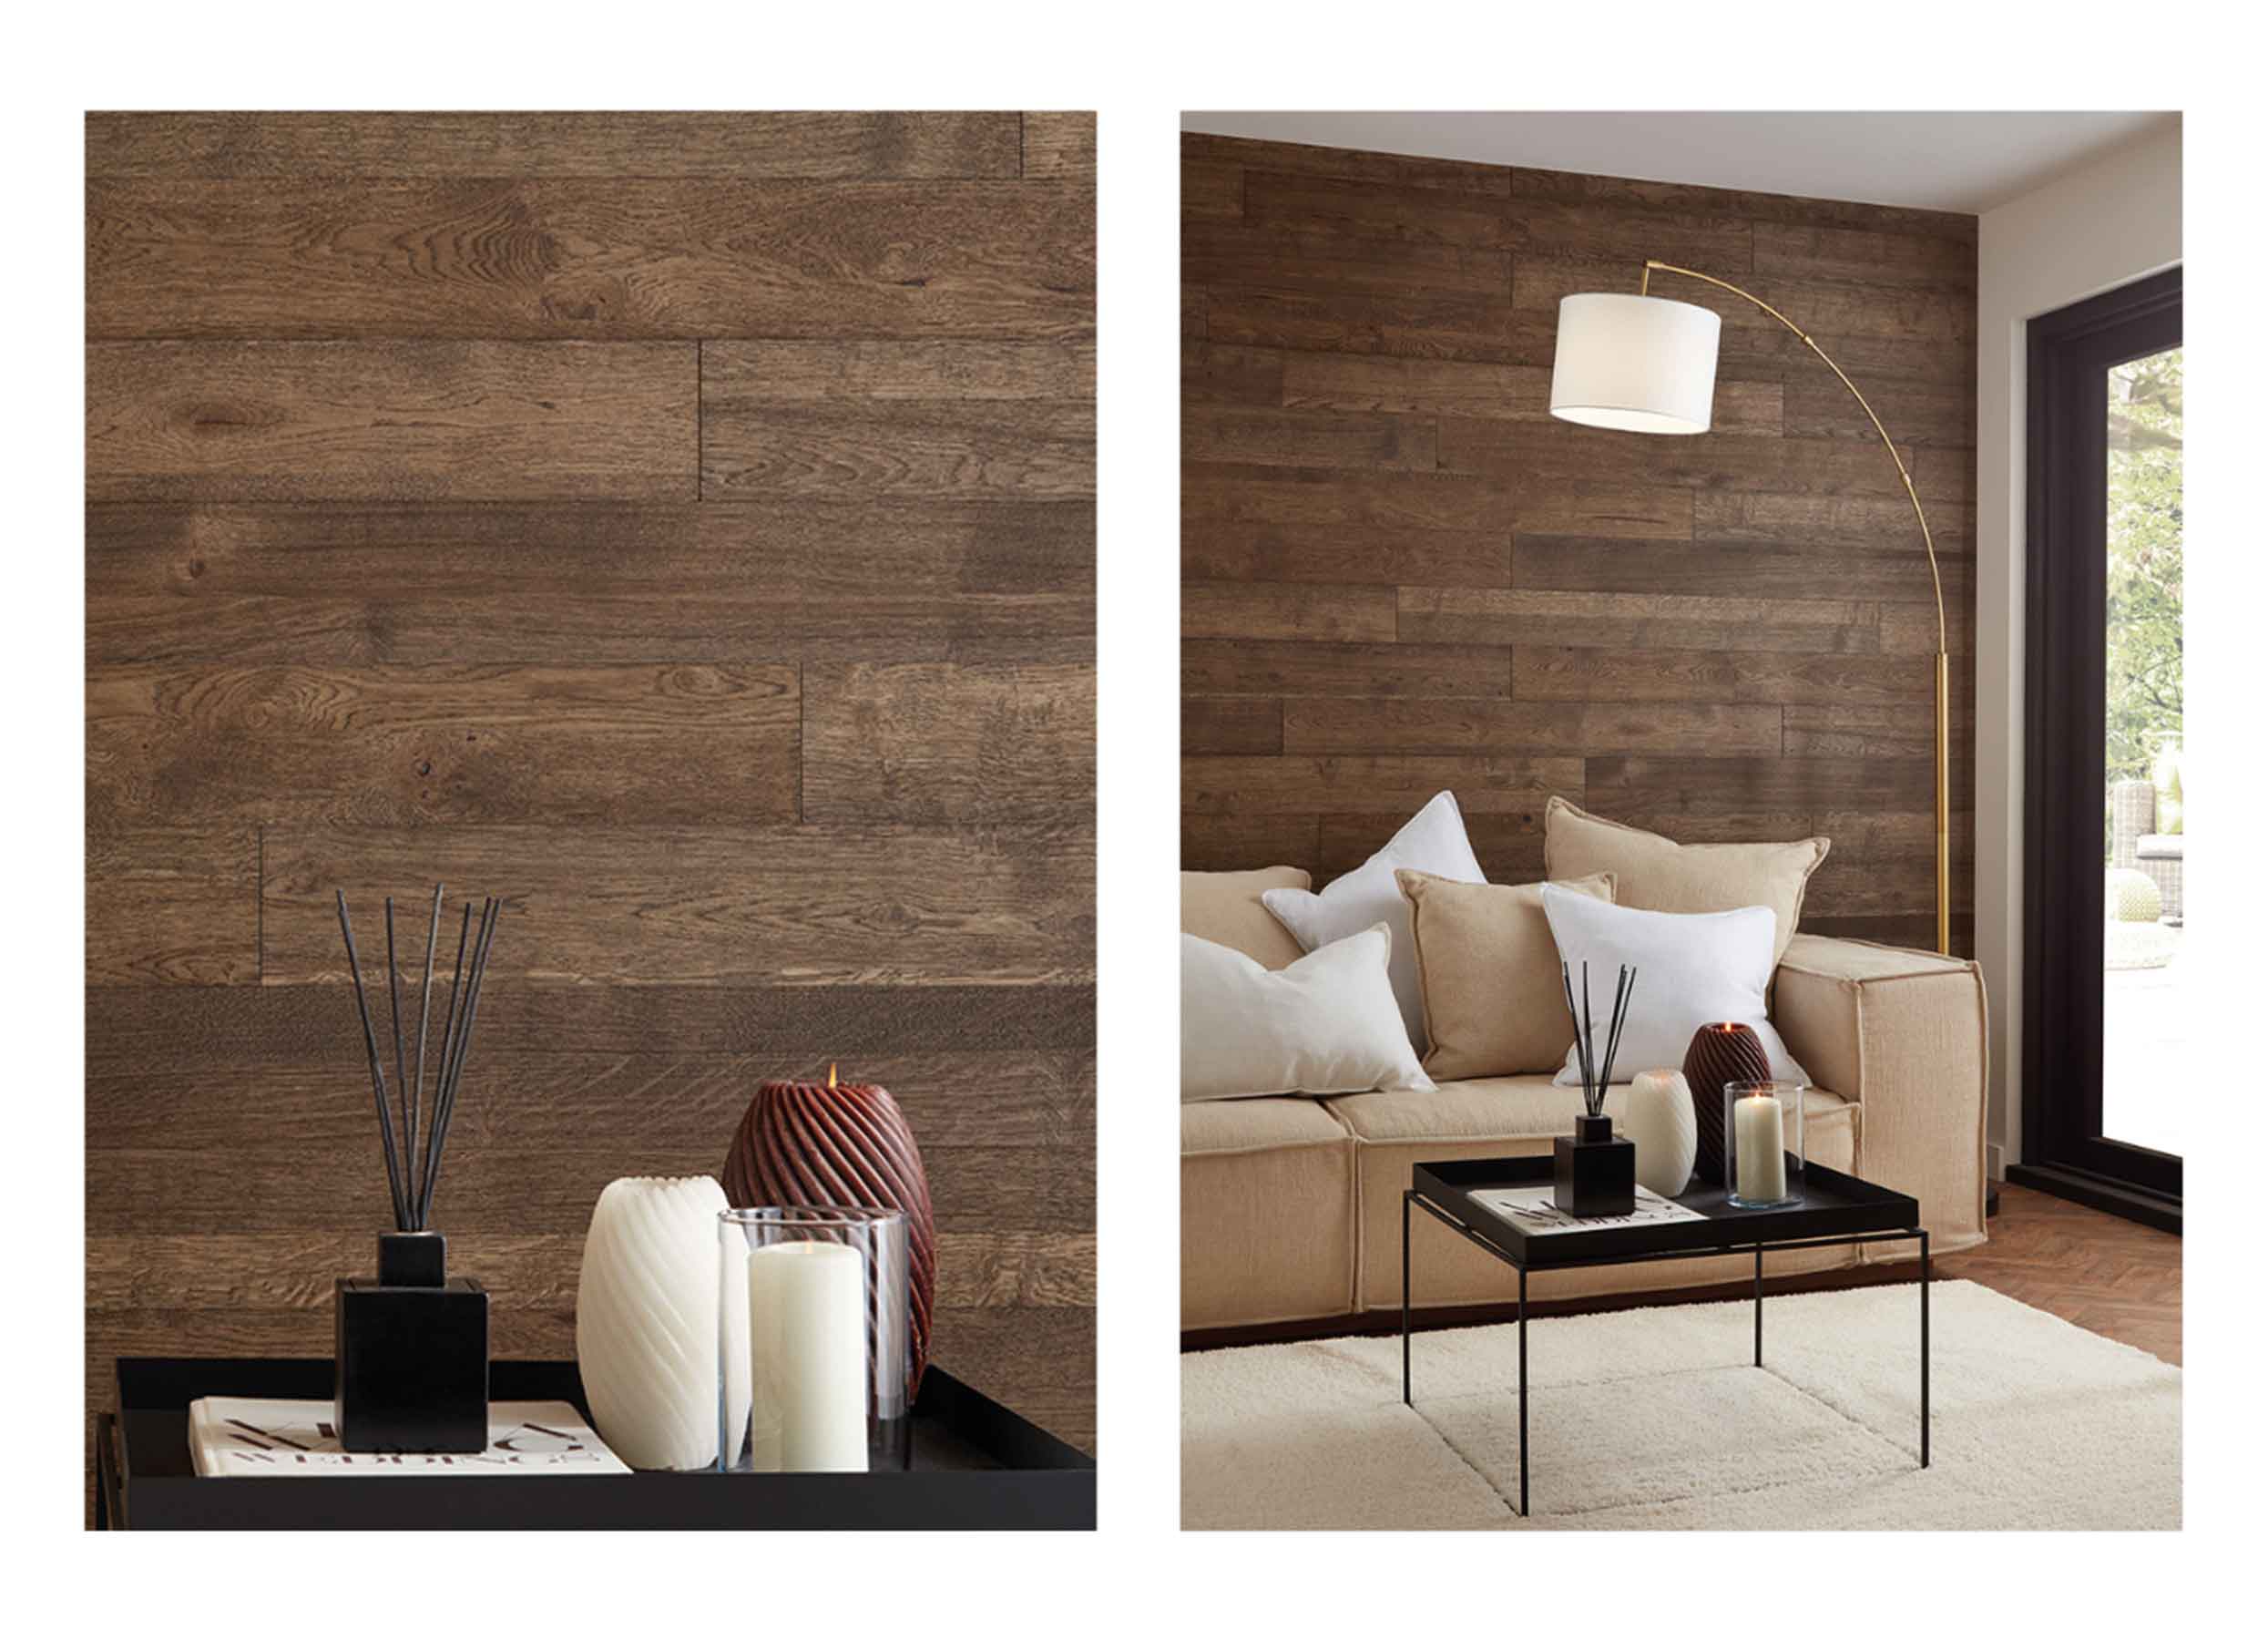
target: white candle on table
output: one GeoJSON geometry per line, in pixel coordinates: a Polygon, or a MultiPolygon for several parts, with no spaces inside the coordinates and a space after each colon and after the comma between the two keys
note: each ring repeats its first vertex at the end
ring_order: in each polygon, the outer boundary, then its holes
{"type": "Polygon", "coordinates": [[[1734,1102],[1734,1148],[1736,1158],[1736,1192],[1744,1201],[1776,1202],[1786,1195],[1786,1169],[1783,1150],[1783,1118],[1779,1100],[1768,1092],[1742,1096],[1734,1102]]]}
{"type": "Polygon", "coordinates": [[[754,1468],[791,1471],[864,1471],[868,1468],[866,1296],[863,1259],[857,1248],[832,1242],[795,1240],[753,1249],[747,1258],[754,1468]]]}

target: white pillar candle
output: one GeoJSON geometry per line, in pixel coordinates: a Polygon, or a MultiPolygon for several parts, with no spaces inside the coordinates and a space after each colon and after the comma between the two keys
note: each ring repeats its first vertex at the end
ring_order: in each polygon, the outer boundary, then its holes
{"type": "Polygon", "coordinates": [[[754,1248],[747,1257],[753,1467],[791,1471],[864,1471],[868,1468],[868,1380],[864,1260],[856,1247],[823,1241],[792,1241],[754,1248]]]}
{"type": "Polygon", "coordinates": [[[1734,1102],[1734,1143],[1737,1194],[1745,1201],[1776,1202],[1787,1194],[1783,1113],[1779,1100],[1769,1092],[1746,1095],[1734,1102]]]}

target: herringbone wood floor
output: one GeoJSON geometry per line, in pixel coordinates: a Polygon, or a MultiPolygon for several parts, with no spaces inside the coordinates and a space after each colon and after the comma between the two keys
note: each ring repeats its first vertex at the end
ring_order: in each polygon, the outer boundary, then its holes
{"type": "Polygon", "coordinates": [[[2181,1364],[2181,1237],[2035,1191],[2004,1184],[2000,1213],[1990,1221],[1990,1238],[1985,1245],[1937,1260],[1933,1276],[1972,1280],[2096,1333],[2135,1346],[2177,1366],[2181,1364]]]}

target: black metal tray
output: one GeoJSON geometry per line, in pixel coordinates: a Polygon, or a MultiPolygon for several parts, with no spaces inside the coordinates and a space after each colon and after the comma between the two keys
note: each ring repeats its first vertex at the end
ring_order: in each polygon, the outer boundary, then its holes
{"type": "Polygon", "coordinates": [[[1919,1227],[1919,1210],[1916,1199],[1813,1163],[1804,1165],[1802,1201],[1782,1208],[1752,1209],[1732,1206],[1721,1187],[1692,1188],[1674,1201],[1705,1216],[1698,1221],[1615,1226],[1531,1235],[1517,1224],[1469,1199],[1473,1191],[1550,1184],[1555,1162],[1548,1156],[1419,1163],[1413,1174],[1413,1191],[1512,1263],[1532,1269],[1762,1245],[1919,1227]]]}
{"type": "MultiPolygon", "coordinates": [[[[743,1475],[649,1473],[626,1475],[281,1479],[198,1477],[188,1449],[188,1406],[206,1395],[327,1400],[332,1391],[332,1360],[128,1358],[117,1362],[117,1412],[98,1415],[96,1526],[109,1529],[1094,1529],[1097,1499],[1093,1460],[932,1365],[914,1409],[912,1469],[904,1473],[743,1475]]],[[[574,1363],[506,1360],[491,1364],[491,1399],[566,1400],[589,1415],[574,1363]]]]}

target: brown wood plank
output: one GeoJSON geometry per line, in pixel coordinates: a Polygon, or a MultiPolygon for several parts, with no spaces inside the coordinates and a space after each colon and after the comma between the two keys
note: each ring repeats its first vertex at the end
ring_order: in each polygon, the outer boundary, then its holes
{"type": "Polygon", "coordinates": [[[806,664],[803,670],[803,819],[809,825],[861,826],[884,822],[928,826],[1006,825],[1091,828],[1095,822],[1096,738],[1095,671],[1091,666],[1047,666],[1004,661],[948,665],[806,664]]]}
{"type": "Polygon", "coordinates": [[[1970,241],[1873,229],[1760,222],[1754,226],[1754,272],[1776,278],[1852,278],[1873,283],[1891,282],[1974,288],[1978,275],[1976,245],[1970,241]]]}
{"type": "Polygon", "coordinates": [[[1290,866],[1314,874],[1319,871],[1318,821],[1313,815],[1199,814],[1183,812],[1180,868],[1189,871],[1241,871],[1272,866],[1290,866]]]}
{"type": "MultiPolygon", "coordinates": [[[[1469,814],[1465,817],[1467,837],[1488,881],[1502,884],[1524,884],[1544,880],[1544,803],[1540,801],[1512,812],[1469,814]]],[[[1318,886],[1358,867],[1388,841],[1407,817],[1383,814],[1324,815],[1320,818],[1318,886]]],[[[1579,787],[1559,794],[1580,803],[1579,787]]]]}
{"type": "Polygon", "coordinates": [[[1014,497],[1049,500],[1090,496],[1094,488],[1093,348],[1081,344],[1033,343],[722,342],[701,347],[701,492],[704,498],[745,496],[1014,497]]]}
{"type": "Polygon", "coordinates": [[[1360,753],[1423,754],[1641,753],[1695,753],[1711,756],[1779,755],[1783,746],[1782,708],[1769,704],[1727,705],[1636,702],[1309,699],[1284,702],[1282,750],[1288,754],[1360,753]]]}
{"type": "MultiPolygon", "coordinates": [[[[86,1131],[90,1145],[129,1151],[232,1151],[263,1145],[360,1155],[372,1138],[372,1096],[350,1001],[342,1031],[337,995],[318,990],[333,1030],[306,1043],[304,1057],[260,1060],[215,1037],[199,1038],[165,1059],[131,1060],[97,1041],[86,1081],[86,1131]]],[[[830,1056],[787,1050],[768,1053],[490,1051],[485,1004],[478,1069],[467,1071],[467,1096],[453,1130],[462,1141],[533,1150],[588,1144],[625,1111],[636,1111],[640,1143],[667,1150],[725,1149],[759,1083],[768,1079],[824,1077],[830,1056]]],[[[1074,1148],[1092,1143],[1095,1109],[1095,1056],[1077,1050],[915,1049],[838,1056],[843,1075],[888,1087],[923,1142],[993,1147],[1074,1148]]],[[[409,940],[410,958],[422,958],[423,926],[409,940]]]]}
{"type": "Polygon", "coordinates": [[[1191,697],[1181,702],[1180,740],[1183,755],[1272,755],[1283,750],[1284,710],[1282,702],[1253,699],[1191,697]]]}
{"type": "Polygon", "coordinates": [[[1430,473],[1435,466],[1434,422],[1429,418],[1390,415],[1312,415],[1277,409],[1200,405],[1185,406],[1181,419],[1181,449],[1185,462],[1280,466],[1304,468],[1396,469],[1430,473]]]}
{"type": "MultiPolygon", "coordinates": [[[[1732,282],[1783,314],[1789,323],[1817,337],[1869,336],[1932,347],[1973,344],[1977,330],[1974,292],[1929,286],[1734,275],[1732,282]]],[[[1631,288],[1625,282],[1607,282],[1613,272],[1594,262],[1524,254],[1517,258],[1512,286],[1514,308],[1555,312],[1564,295],[1588,291],[1631,288]]],[[[1781,328],[1780,322],[1739,295],[1676,274],[1659,274],[1650,292],[1719,312],[1728,330],[1781,328]]],[[[1707,265],[1687,262],[1703,273],[1712,272],[1707,265]]],[[[1633,278],[1643,256],[1629,265],[1633,278]]]]}
{"type": "Polygon", "coordinates": [[[604,822],[630,811],[650,823],[699,824],[725,812],[748,824],[796,818],[800,702],[794,668],[653,665],[396,669],[351,672],[281,667],[103,671],[87,689],[87,811],[90,829],[183,819],[396,825],[506,822],[538,811],[554,822],[604,822]]]}
{"type": "Polygon", "coordinates": [[[1368,579],[1396,585],[1505,586],[1512,581],[1512,538],[1509,530],[1444,530],[1342,526],[1290,526],[1230,523],[1191,519],[1182,526],[1182,573],[1185,583],[1201,580],[1343,583],[1368,579]]]}
{"type": "Polygon", "coordinates": [[[720,985],[1085,981],[1093,968],[1092,838],[1088,832],[935,834],[894,828],[639,830],[509,825],[434,830],[274,826],[265,835],[263,969],[269,984],[345,980],[332,890],[342,887],[357,905],[434,878],[508,898],[490,972],[517,979],[567,979],[588,986],[703,983],[720,985]]]}
{"type": "Polygon", "coordinates": [[[1284,525],[1359,525],[1397,528],[1504,529],[1511,528],[1515,511],[1512,487],[1498,478],[1428,473],[1354,472],[1183,462],[1182,507],[1184,519],[1284,525]]]}
{"type": "Polygon", "coordinates": [[[1183,216],[1233,220],[1242,217],[1246,172],[1241,166],[1229,163],[1190,162],[1182,168],[1179,206],[1183,216]]]}
{"type": "Polygon", "coordinates": [[[506,176],[635,179],[693,176],[837,180],[1017,176],[1018,117],[1012,113],[903,112],[93,112],[87,115],[87,174],[91,177],[223,178],[506,176]]]}
{"type": "Polygon", "coordinates": [[[1022,173],[1026,178],[1092,181],[1097,176],[1097,118],[1094,111],[1034,111],[1022,114],[1022,173]]]}
{"type": "Polygon", "coordinates": [[[793,500],[628,507],[97,506],[87,512],[89,665],[506,665],[555,652],[588,662],[639,663],[663,654],[695,662],[842,657],[914,661],[996,652],[1092,654],[1094,517],[1090,503],[896,502],[863,506],[793,500]]]}
{"type": "Polygon", "coordinates": [[[1646,487],[1611,482],[1563,481],[1528,487],[1518,497],[1516,514],[1518,535],[1574,535],[1614,540],[1688,540],[1693,536],[1697,497],[1684,488],[1646,487]]]}
{"type": "MultiPolygon", "coordinates": [[[[1650,258],[1741,282],[1752,264],[1751,220],[1738,213],[1666,210],[1622,210],[1605,209],[1595,200],[1574,204],[1546,199],[1517,197],[1505,208],[1508,246],[1523,264],[1531,258],[1558,261],[1577,261],[1625,269],[1633,280],[1650,258]]],[[[1666,295],[1670,285],[1694,282],[1660,275],[1666,295]]],[[[1602,288],[1634,288],[1619,282],[1602,288]]]]}
{"type": "MultiPolygon", "coordinates": [[[[1976,402],[1972,383],[1872,384],[1864,388],[1867,403],[1904,449],[1929,446],[1973,446],[1976,442],[1976,402]]],[[[1822,370],[1818,379],[1785,384],[1785,434],[1791,437],[1852,438],[1879,446],[1879,438],[1864,411],[1832,374],[1822,370]]],[[[1721,388],[1717,400],[1721,406],[1725,395],[1721,388]]]]}
{"type": "Polygon", "coordinates": [[[1603,593],[1497,589],[1401,588],[1398,630],[1409,642],[1538,644],[1626,650],[1791,651],[1806,652],[1871,653],[1882,649],[1879,606],[1863,600],[1752,599],[1681,596],[1666,593],[1603,593]]]}
{"type": "Polygon", "coordinates": [[[1585,759],[1585,786],[1601,813],[1615,815],[1632,808],[1656,813],[1666,807],[1694,815],[1767,809],[1816,810],[1827,806],[1911,811],[1930,809],[1934,801],[1931,766],[1927,759],[1647,756],[1593,756],[1585,759]]]}
{"type": "MultiPolygon", "coordinates": [[[[1710,490],[1693,496],[1693,537],[1697,541],[1848,552],[1912,552],[1917,572],[1926,578],[1920,531],[1910,501],[1905,498],[1744,493],[1710,490]]],[[[1940,558],[1969,553],[1973,542],[1966,511],[1939,509],[1929,521],[1940,558]]]]}
{"type": "Polygon", "coordinates": [[[1501,201],[1485,193],[1429,190],[1247,169],[1242,214],[1247,221],[1275,231],[1328,239],[1342,237],[1501,250],[1512,249],[1515,239],[1501,201]]]}
{"type": "Polygon", "coordinates": [[[758,181],[188,181],[125,179],[87,184],[88,338],[577,338],[628,340],[751,335],[994,335],[997,338],[1083,338],[1093,333],[1093,191],[1086,186],[1012,181],[925,181],[837,187],[758,181]]]}
{"type": "Polygon", "coordinates": [[[1195,342],[1184,343],[1181,349],[1181,383],[1183,405],[1233,405],[1279,406],[1282,402],[1283,354],[1272,350],[1195,342]]]}
{"type": "Polygon", "coordinates": [[[1313,695],[1506,696],[1510,689],[1510,651],[1503,646],[1431,644],[1411,642],[1330,644],[1306,641],[1212,640],[1186,640],[1181,646],[1183,694],[1290,696],[1313,695]]]}
{"type": "Polygon", "coordinates": [[[1934,688],[1932,661],[1923,658],[1876,654],[1844,655],[1794,651],[1660,650],[1641,652],[1612,648],[1545,645],[1524,645],[1514,651],[1512,697],[1517,700],[1705,702],[1791,704],[1833,698],[1846,704],[1916,702],[1926,712],[1934,688]]]}
{"type": "Polygon", "coordinates": [[[259,978],[259,839],[256,826],[198,830],[178,825],[157,829],[98,832],[90,827],[87,837],[86,975],[87,985],[222,985],[255,983],[259,978]]]}
{"type": "Polygon", "coordinates": [[[1509,192],[1509,174],[1505,168],[1462,161],[1389,154],[1321,146],[1252,139],[1185,131],[1181,135],[1181,157],[1185,163],[1231,163],[1272,172],[1338,178],[1415,189],[1433,189],[1504,196],[1509,192]]]}
{"type": "Polygon", "coordinates": [[[1358,643],[1393,643],[1396,636],[1396,597],[1393,587],[1220,581],[1184,581],[1181,598],[1181,633],[1186,640],[1273,640],[1358,643]]]}
{"type": "Polygon", "coordinates": [[[916,181],[842,185],[715,179],[638,181],[537,179],[510,174],[450,180],[95,180],[87,190],[89,338],[363,338],[696,339],[725,336],[1080,339],[1094,334],[1094,194],[1090,186],[1060,182],[916,181]]]}
{"type": "MultiPolygon", "coordinates": [[[[483,1060],[513,1053],[751,1054],[807,1069],[833,1059],[946,1051],[1090,1051],[1095,1039],[1092,984],[976,983],[723,986],[686,981],[658,985],[592,986],[570,980],[521,981],[500,967],[485,993],[479,1035],[483,1060]]],[[[340,1055],[343,1032],[350,1072],[354,1038],[352,1000],[330,985],[146,986],[90,988],[86,1014],[90,1066],[128,1072],[162,1059],[226,1067],[239,1063],[296,1064],[340,1055]]]]}
{"type": "Polygon", "coordinates": [[[1439,461],[1444,471],[1497,476],[1517,476],[1525,494],[1543,494],[1560,485],[1583,483],[1816,496],[1903,497],[1905,493],[1895,466],[1880,448],[1850,438],[1800,439],[1710,435],[1689,437],[1620,437],[1559,421],[1514,422],[1444,415],[1438,425],[1439,461]]]}
{"type": "MultiPolygon", "coordinates": [[[[322,1168],[310,1168],[304,1150],[260,1145],[226,1153],[91,1148],[87,1154],[89,1237],[131,1236],[138,1224],[177,1235],[350,1229],[364,1235],[389,1217],[386,1177],[374,1123],[360,1147],[322,1168]]],[[[603,1147],[488,1145],[453,1133],[435,1203],[435,1219],[450,1235],[454,1259],[459,1235],[570,1234],[580,1238],[604,1185],[622,1176],[687,1176],[718,1169],[731,1139],[729,1130],[716,1143],[671,1147],[616,1140],[603,1147]]],[[[940,1226],[965,1225],[1000,1231],[1070,1231],[1092,1225],[1095,1194],[1092,1154],[1034,1147],[994,1147],[929,1143],[922,1149],[940,1226]]],[[[507,1289],[518,1279],[508,1260],[500,1260],[490,1279],[507,1289]]],[[[468,1074],[461,1097],[467,1106],[483,1093],[468,1074]]]]}
{"type": "Polygon", "coordinates": [[[1271,230],[1245,222],[1191,218],[1182,223],[1182,277],[1186,282],[1211,286],[1303,290],[1395,296],[1412,291],[1500,297],[1512,290],[1513,268],[1507,252],[1435,243],[1271,230]]]}
{"type": "Polygon", "coordinates": [[[1181,286],[1180,320],[1180,333],[1181,338],[1201,340],[1207,336],[1206,309],[1207,296],[1202,287],[1185,285],[1181,286]]]}
{"type": "Polygon", "coordinates": [[[1673,183],[1512,167],[1505,175],[1512,199],[1593,205],[1611,211],[1656,210],[1745,217],[1761,221],[1830,226],[1849,225],[1878,231],[1944,238],[1975,245],[1977,225],[1974,215],[1673,183]]]}
{"type": "Polygon", "coordinates": [[[1395,812],[1405,818],[1441,790],[1454,789],[1461,808],[1471,814],[1540,812],[1550,794],[1580,794],[1585,785],[1585,759],[1571,756],[1353,754],[1323,756],[1286,755],[1276,758],[1184,758],[1182,803],[1185,812],[1247,815],[1395,812]]]}
{"type": "Polygon", "coordinates": [[[359,343],[91,343],[87,351],[87,496],[90,500],[509,500],[547,498],[688,499],[693,497],[697,455],[695,355],[690,346],[665,343],[458,342],[359,343]]]}
{"type": "Polygon", "coordinates": [[[1534,343],[1521,330],[1507,292],[1460,295],[1404,289],[1357,293],[1228,287],[1205,291],[1202,312],[1205,333],[1216,342],[1298,350],[1432,358],[1548,364],[1548,344],[1538,357],[1534,343]]]}
{"type": "MultiPolygon", "coordinates": [[[[1806,542],[1738,544],[1616,540],[1523,534],[1515,549],[1512,582],[1522,589],[1747,598],[1769,600],[1814,600],[1825,592],[1854,600],[1918,601],[1931,597],[1930,571],[1916,532],[1911,549],[1855,551],[1824,548],[1806,542]]],[[[1973,599],[1972,559],[1946,555],[1939,562],[1948,605],[1967,605],[1973,599]]]]}

